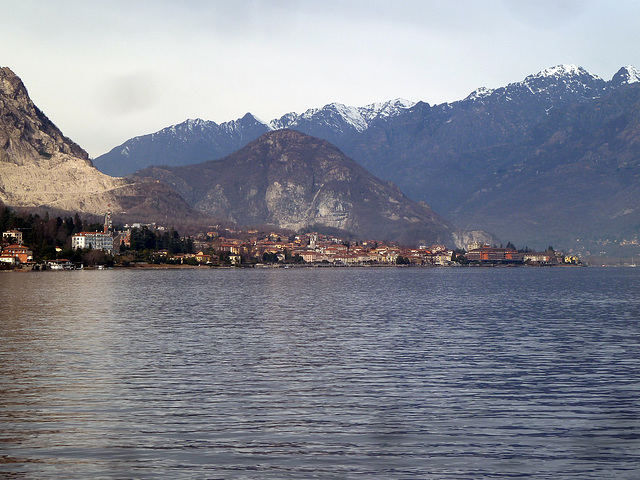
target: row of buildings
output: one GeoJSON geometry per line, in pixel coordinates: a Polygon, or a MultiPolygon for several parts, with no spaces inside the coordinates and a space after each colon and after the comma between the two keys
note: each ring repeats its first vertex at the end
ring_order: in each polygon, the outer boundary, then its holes
{"type": "MultiPolygon", "coordinates": [[[[550,251],[540,253],[520,252],[513,248],[498,248],[485,245],[470,245],[466,254],[458,254],[443,245],[421,246],[417,248],[408,248],[393,244],[386,244],[375,241],[364,241],[353,244],[337,237],[311,233],[292,236],[276,232],[260,235],[257,231],[241,232],[226,229],[222,231],[212,231],[193,238],[197,253],[185,253],[174,255],[162,250],[155,252],[156,258],[182,263],[190,259],[200,264],[216,264],[223,257],[235,265],[248,260],[253,263],[296,262],[311,264],[355,265],[378,264],[403,264],[445,266],[462,262],[473,265],[528,264],[550,265],[557,264],[579,264],[578,257],[550,251]]],[[[71,237],[71,249],[91,249],[104,251],[110,254],[117,253],[121,243],[128,244],[130,232],[113,232],[109,214],[105,219],[104,232],[80,232],[71,237]]],[[[33,262],[33,252],[23,245],[23,234],[15,229],[2,234],[5,245],[0,256],[0,262],[13,265],[33,262]]]]}
{"type": "Polygon", "coordinates": [[[467,253],[459,254],[443,245],[420,246],[416,248],[408,248],[393,244],[386,244],[375,241],[358,242],[354,245],[339,238],[317,234],[296,235],[293,239],[274,231],[262,238],[256,237],[245,239],[219,236],[219,232],[209,232],[205,239],[195,240],[194,245],[201,251],[193,256],[202,264],[213,260],[205,252],[223,252],[234,257],[234,262],[236,256],[255,260],[268,259],[283,261],[298,258],[309,264],[327,263],[337,265],[392,264],[433,265],[437,266],[458,265],[462,263],[475,265],[524,264],[547,265],[580,263],[578,257],[551,251],[538,253],[530,252],[520,252],[512,248],[499,248],[486,245],[469,245],[467,253]]]}
{"type": "Polygon", "coordinates": [[[244,240],[222,237],[217,237],[212,241],[204,243],[199,242],[195,244],[201,249],[199,255],[207,251],[221,253],[257,261],[266,260],[272,262],[300,261],[311,264],[327,263],[337,265],[388,264],[409,263],[422,265],[433,264],[443,265],[450,261],[454,252],[442,245],[429,247],[407,248],[375,242],[364,242],[353,245],[338,238],[318,234],[298,235],[291,239],[277,233],[272,233],[262,238],[244,240]]]}

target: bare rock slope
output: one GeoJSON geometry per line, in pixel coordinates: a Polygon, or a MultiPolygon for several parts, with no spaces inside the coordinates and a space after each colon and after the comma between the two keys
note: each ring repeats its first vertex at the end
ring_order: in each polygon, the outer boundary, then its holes
{"type": "Polygon", "coordinates": [[[11,207],[44,207],[91,214],[103,214],[109,204],[114,212],[124,211],[150,214],[159,202],[152,199],[154,192],[166,203],[167,195],[188,210],[187,206],[179,196],[160,185],[151,185],[146,181],[110,177],[94,168],[86,152],[74,142],[64,136],[58,128],[33,104],[23,83],[9,68],[3,67],[0,71],[0,201],[11,207]]]}

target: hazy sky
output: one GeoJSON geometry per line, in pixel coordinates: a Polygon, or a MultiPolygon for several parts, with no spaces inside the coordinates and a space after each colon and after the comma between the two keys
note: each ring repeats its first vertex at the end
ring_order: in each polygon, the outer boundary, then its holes
{"type": "Polygon", "coordinates": [[[239,118],[249,111],[267,121],[291,111],[301,112],[333,102],[356,106],[398,98],[434,104],[462,99],[479,86],[494,88],[518,81],[545,68],[563,63],[579,65],[607,80],[623,65],[640,66],[640,0],[552,0],[437,0],[361,0],[280,0],[176,1],[1,0],[0,65],[10,67],[23,80],[34,102],[65,133],[95,157],[133,137],[155,131],[193,117],[222,122],[239,118]]]}

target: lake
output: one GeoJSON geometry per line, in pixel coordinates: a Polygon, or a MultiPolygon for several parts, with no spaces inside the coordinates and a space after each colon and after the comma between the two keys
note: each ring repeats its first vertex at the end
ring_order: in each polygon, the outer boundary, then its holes
{"type": "Polygon", "coordinates": [[[239,479],[466,479],[503,478],[584,479],[639,479],[640,471],[640,269],[626,268],[337,268],[182,270],[117,270],[62,272],[0,273],[0,477],[44,479],[124,478],[239,479]]]}

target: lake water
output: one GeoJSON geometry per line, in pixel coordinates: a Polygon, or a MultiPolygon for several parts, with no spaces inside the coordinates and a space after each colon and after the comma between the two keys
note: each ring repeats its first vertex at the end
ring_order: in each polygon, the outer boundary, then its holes
{"type": "Polygon", "coordinates": [[[500,478],[585,479],[640,479],[640,268],[342,268],[0,273],[0,478],[359,479],[467,479],[500,478]]]}

